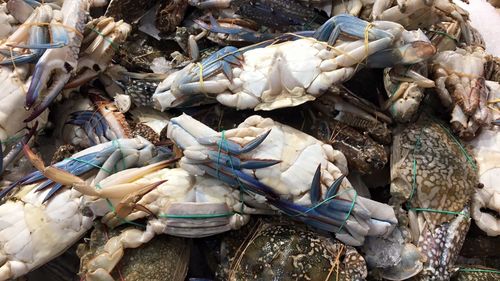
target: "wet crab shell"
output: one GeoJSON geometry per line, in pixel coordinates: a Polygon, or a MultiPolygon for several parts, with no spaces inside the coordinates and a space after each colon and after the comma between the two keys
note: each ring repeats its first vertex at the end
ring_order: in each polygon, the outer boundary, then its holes
{"type": "Polygon", "coordinates": [[[270,221],[265,223],[258,222],[252,229],[245,239],[243,233],[224,239],[222,253],[226,254],[228,264],[221,266],[228,266],[219,272],[218,279],[231,280],[355,280],[364,280],[368,274],[364,259],[354,248],[347,246],[333,239],[309,230],[302,226],[283,222],[270,221]],[[226,247],[229,242],[237,245],[233,249],[226,247]]]}

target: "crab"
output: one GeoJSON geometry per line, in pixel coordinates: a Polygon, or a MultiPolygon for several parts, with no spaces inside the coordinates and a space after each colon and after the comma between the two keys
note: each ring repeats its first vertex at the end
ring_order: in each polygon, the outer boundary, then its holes
{"type": "Polygon", "coordinates": [[[262,203],[268,203],[292,218],[309,224],[320,229],[335,233],[338,239],[349,245],[362,245],[366,236],[384,236],[390,233],[394,227],[395,218],[393,210],[388,205],[373,201],[358,195],[344,176],[348,174],[346,157],[328,145],[302,132],[272,120],[255,115],[248,118],[236,128],[219,133],[189,116],[185,114],[170,120],[167,136],[183,150],[184,156],[180,161],[180,166],[190,173],[197,176],[210,175],[222,180],[234,187],[246,190],[262,203]]]}
{"type": "MultiPolygon", "coordinates": [[[[103,192],[88,192],[98,201],[88,200],[87,206],[97,206],[104,201],[101,197],[108,198],[110,206],[117,206],[115,212],[106,205],[104,212],[96,210],[94,214],[104,214],[102,221],[112,228],[122,224],[143,218],[147,218],[146,229],[128,228],[107,241],[103,247],[101,252],[85,263],[85,280],[100,280],[111,277],[111,273],[122,257],[125,248],[135,248],[150,241],[155,235],[163,233],[181,237],[205,237],[238,228],[248,222],[250,214],[274,214],[275,212],[265,205],[248,198],[241,200],[240,191],[234,189],[215,179],[204,177],[193,177],[184,170],[180,168],[171,169],[167,168],[157,169],[161,162],[133,170],[127,170],[115,174],[100,182],[103,192]],[[126,176],[125,185],[133,188],[134,192],[127,193],[127,190],[120,191],[112,196],[106,192],[106,187],[112,183],[123,182],[126,176]],[[142,177],[137,177],[139,172],[142,177]]],[[[114,192],[112,185],[109,191],[114,192]]]]}
{"type": "Polygon", "coordinates": [[[467,47],[464,49],[459,48],[454,51],[446,51],[438,53],[432,60],[432,74],[435,80],[436,86],[436,90],[443,105],[447,108],[452,110],[451,119],[450,123],[454,131],[458,133],[461,138],[468,139],[473,138],[480,127],[489,123],[490,119],[487,103],[490,90],[485,84],[485,66],[491,58],[482,47],[467,47]]]}
{"type": "Polygon", "coordinates": [[[68,37],[68,31],[61,25],[60,21],[62,17],[59,6],[50,4],[41,4],[37,2],[30,2],[35,8],[31,8],[28,2],[20,1],[13,1],[9,6],[16,14],[22,13],[25,18],[23,22],[0,46],[0,48],[3,58],[0,63],[6,65],[29,63],[36,62],[47,49],[64,47],[67,43],[68,37]]]}
{"type": "Polygon", "coordinates": [[[183,69],[168,76],[158,87],[153,97],[154,107],[162,111],[172,107],[191,106],[218,101],[224,105],[241,109],[269,110],[286,107],[296,106],[314,99],[325,92],[332,86],[343,82],[352,77],[366,58],[368,67],[386,67],[398,64],[411,64],[425,60],[434,54],[435,50],[431,44],[419,41],[410,43],[403,40],[408,32],[399,24],[387,22],[374,22],[370,23],[348,15],[339,15],[332,18],[315,32],[314,38],[303,38],[299,35],[289,34],[283,37],[284,42],[276,41],[266,42],[240,50],[233,47],[225,47],[198,64],[192,63],[183,69]],[[343,31],[351,37],[345,38],[340,36],[343,31]]]}
{"type": "Polygon", "coordinates": [[[253,0],[249,1],[241,0],[219,0],[215,1],[205,0],[188,0],[189,4],[201,9],[218,9],[223,10],[219,13],[226,16],[226,18],[233,18],[242,19],[253,21],[258,24],[274,30],[289,31],[295,31],[314,28],[326,21],[326,18],[313,9],[310,9],[301,5],[295,1],[283,0],[253,0]]]}
{"type": "Polygon", "coordinates": [[[407,123],[414,120],[420,108],[420,104],[425,96],[425,89],[434,88],[436,83],[432,80],[427,78],[428,71],[428,67],[426,63],[419,63],[406,67],[402,66],[398,66],[391,68],[386,68],[384,71],[384,86],[389,98],[384,104],[382,108],[388,110],[396,121],[402,123],[407,123]]]}
{"type": "Polygon", "coordinates": [[[28,146],[24,147],[27,157],[39,171],[28,175],[2,190],[0,197],[11,193],[17,188],[22,189],[8,198],[0,208],[0,220],[6,221],[1,230],[0,241],[4,263],[0,268],[0,280],[20,276],[50,260],[72,245],[90,228],[95,218],[102,217],[102,221],[112,228],[142,218],[148,219],[146,229],[127,229],[106,242],[101,253],[88,261],[84,277],[89,280],[109,279],[112,270],[120,260],[125,248],[134,248],[148,242],[157,234],[163,233],[183,237],[205,237],[238,228],[247,223],[251,214],[269,215],[277,213],[263,203],[241,194],[240,190],[231,187],[216,179],[205,177],[194,177],[181,168],[166,168],[176,158],[155,162],[171,155],[162,153],[163,149],[158,149],[141,137],[134,139],[121,139],[91,147],[47,168],[28,146]],[[15,209],[19,215],[14,223],[6,217],[10,209],[15,209]],[[26,233],[22,238],[9,236],[11,231],[26,233]],[[31,225],[31,221],[40,216],[44,218],[31,225]],[[19,248],[13,245],[29,245],[19,248]]]}
{"type": "Polygon", "coordinates": [[[221,245],[222,262],[219,266],[217,277],[221,280],[314,280],[364,280],[367,276],[367,268],[363,257],[358,253],[354,247],[347,246],[332,238],[307,229],[302,225],[281,221],[271,221],[260,220],[250,228],[245,227],[245,231],[240,230],[229,234],[223,238],[221,245]]]}
{"type": "Polygon", "coordinates": [[[457,21],[452,21],[450,22],[441,22],[434,25],[427,30],[426,33],[431,41],[437,48],[438,52],[447,51],[454,51],[457,47],[472,46],[476,46],[480,47],[485,48],[485,44],[484,40],[481,35],[475,28],[471,26],[469,22],[466,23],[467,28],[471,31],[471,35],[470,42],[466,42],[466,38],[462,32],[462,28],[457,21]]]}
{"type": "Polygon", "coordinates": [[[26,95],[25,107],[33,110],[32,114],[24,122],[28,122],[33,120],[44,111],[59,94],[74,72],[77,68],[78,58],[83,33],[90,5],[94,1],[90,0],[76,0],[74,1],[64,1],[60,11],[60,16],[52,19],[51,24],[59,28],[54,31],[58,31],[61,38],[59,47],[46,50],[36,63],[31,82],[26,95]]]}
{"type": "MultiPolygon", "coordinates": [[[[1,233],[0,238],[1,251],[0,280],[5,280],[21,276],[40,266],[59,255],[76,242],[91,228],[94,217],[100,214],[109,212],[106,200],[98,202],[90,200],[79,191],[95,196],[99,195],[114,198],[121,198],[117,191],[126,191],[132,189],[149,190],[153,187],[139,184],[126,185],[122,184],[110,189],[104,184],[102,190],[87,188],[84,180],[93,181],[97,184],[114,172],[133,167],[142,166],[154,160],[158,153],[153,145],[141,138],[134,139],[123,139],[98,145],[82,151],[52,166],[45,167],[42,161],[31,150],[28,146],[23,147],[27,156],[40,171],[33,172],[19,179],[1,190],[0,197],[4,201],[0,208],[1,233]],[[64,188],[75,183],[72,188],[64,188]],[[95,204],[85,204],[85,202],[94,202],[95,204]],[[84,179],[78,177],[83,175],[84,179]]],[[[169,161],[163,161],[133,170],[129,170],[121,176],[121,180],[139,177],[143,174],[167,166],[169,161]]],[[[117,211],[123,210],[119,205],[117,211]]]]}
{"type": "MultiPolygon", "coordinates": [[[[124,256],[117,267],[111,272],[111,276],[116,280],[122,279],[132,281],[138,281],[146,279],[156,281],[168,279],[174,281],[184,280],[187,274],[190,256],[191,242],[186,238],[163,235],[154,238],[148,243],[138,248],[125,250],[124,256]]],[[[87,272],[88,263],[95,257],[102,253],[103,248],[107,241],[113,237],[118,236],[126,228],[138,228],[139,226],[126,225],[113,229],[109,229],[105,224],[98,222],[94,222],[94,226],[89,239],[86,243],[78,244],[77,253],[80,258],[80,267],[79,274],[84,278],[87,272]]]]}
{"type": "MultiPolygon", "coordinates": [[[[500,235],[500,221],[496,214],[500,213],[500,189],[497,184],[497,173],[500,168],[500,151],[498,148],[500,141],[500,131],[498,126],[490,126],[483,129],[479,135],[469,143],[472,148],[472,151],[478,163],[479,173],[479,180],[482,185],[476,188],[472,201],[472,207],[471,214],[477,226],[483,230],[488,236],[496,236],[500,235]],[[493,213],[485,211],[485,209],[493,211],[493,213]]],[[[500,85],[495,82],[487,81],[487,85],[491,90],[492,95],[489,99],[494,100],[500,98],[500,85]]],[[[498,112],[498,106],[491,104],[489,110],[494,119],[498,120],[500,116],[498,112]]]]}
{"type": "MultiPolygon", "coordinates": [[[[383,110],[388,110],[396,121],[402,123],[406,123],[412,121],[416,116],[425,94],[425,89],[435,87],[434,81],[427,78],[428,74],[428,66],[426,62],[422,62],[407,66],[398,65],[391,68],[384,69],[384,87],[389,98],[382,107],[383,110]]],[[[417,31],[410,34],[416,40],[422,40],[430,43],[431,41],[427,38],[423,32],[417,31]]]]}
{"type": "Polygon", "coordinates": [[[384,20],[397,22],[401,24],[406,28],[411,29],[423,28],[426,29],[437,23],[445,21],[456,21],[459,25],[465,42],[469,44],[473,42],[473,32],[470,28],[470,24],[468,24],[468,12],[461,8],[456,4],[449,0],[435,0],[431,1],[423,0],[407,0],[405,1],[397,1],[397,4],[385,10],[373,19],[376,20],[384,20]]]}
{"type": "MultiPolygon", "coordinates": [[[[339,93],[323,95],[311,104],[313,118],[310,130],[305,130],[326,143],[331,144],[333,148],[342,152],[346,157],[349,166],[349,170],[356,171],[362,174],[369,174],[375,171],[382,169],[388,161],[388,155],[383,145],[391,143],[391,134],[385,121],[391,121],[388,117],[375,110],[373,115],[361,107],[357,107],[340,97],[340,93],[344,93],[344,90],[339,93]]],[[[364,108],[372,109],[368,105],[364,108]]]]}
{"type": "Polygon", "coordinates": [[[404,211],[400,210],[400,226],[409,226],[412,241],[426,257],[423,268],[418,277],[423,278],[448,279],[456,270],[454,264],[464,241],[470,223],[469,206],[474,189],[479,184],[476,164],[473,158],[444,125],[431,117],[422,115],[416,122],[398,130],[395,134],[391,158],[391,193],[393,197],[392,202],[396,209],[400,209],[403,203],[407,201],[408,217],[404,211]]]}

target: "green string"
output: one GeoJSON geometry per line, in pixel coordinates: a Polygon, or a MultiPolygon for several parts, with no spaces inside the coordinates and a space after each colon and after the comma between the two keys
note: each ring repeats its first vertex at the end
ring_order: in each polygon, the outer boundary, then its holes
{"type": "Polygon", "coordinates": [[[307,30],[308,29],[312,27],[312,25],[317,18],[318,16],[316,13],[313,18],[308,22],[307,21],[304,25],[304,26],[307,30]]]}
{"type": "MultiPolygon", "coordinates": [[[[123,168],[122,170],[124,170],[126,169],[126,165],[124,159],[125,158],[123,152],[121,148],[120,142],[116,139],[112,141],[112,145],[118,148],[119,152],[120,150],[121,160],[123,161],[121,161],[123,168]],[[116,146],[115,145],[116,143],[116,146]]],[[[117,161],[114,166],[114,172],[115,172],[119,171],[117,167],[118,163],[117,161]]]]}
{"type": "Polygon", "coordinates": [[[475,171],[477,171],[477,167],[474,160],[472,158],[467,152],[463,145],[460,142],[445,126],[438,121],[435,122],[439,124],[439,125],[452,139],[458,146],[466,158],[469,163],[475,171]]]}
{"type": "Polygon", "coordinates": [[[482,272],[489,273],[500,274],[500,270],[489,269],[471,268],[460,268],[459,271],[466,272],[482,272]]]}
{"type": "Polygon", "coordinates": [[[89,165],[102,170],[110,174],[113,172],[111,171],[93,163],[87,161],[82,159],[76,158],[69,157],[71,158],[66,158],[63,160],[70,160],[87,164],[88,165],[89,165]]]}
{"type": "Polygon", "coordinates": [[[456,38],[445,32],[434,30],[430,30],[428,31],[434,33],[445,36],[452,40],[456,42],[458,42],[457,38],[456,38]]]}
{"type": "Polygon", "coordinates": [[[313,210],[341,195],[349,191],[354,191],[354,197],[352,201],[351,200],[351,205],[348,212],[347,212],[346,216],[341,225],[339,228],[338,232],[340,232],[349,218],[357,200],[357,195],[358,197],[357,191],[353,188],[349,188],[338,193],[323,200],[312,207],[307,209],[307,210],[298,214],[292,216],[291,217],[304,215],[313,210]]]}
{"type": "Polygon", "coordinates": [[[91,30],[95,32],[99,35],[104,38],[104,40],[108,42],[112,46],[115,51],[118,51],[120,47],[119,45],[118,45],[110,39],[105,35],[98,30],[93,28],[90,28],[91,30]]]}
{"type": "Polygon", "coordinates": [[[0,144],[4,144],[6,145],[12,143],[17,142],[25,136],[23,135],[19,135],[21,136],[15,136],[9,137],[2,141],[0,139],[0,144]]]}
{"type": "Polygon", "coordinates": [[[463,212],[459,212],[444,210],[433,209],[425,208],[411,208],[409,209],[415,211],[420,212],[429,212],[446,214],[455,215],[461,215],[467,218],[469,217],[469,215],[463,212]]]}

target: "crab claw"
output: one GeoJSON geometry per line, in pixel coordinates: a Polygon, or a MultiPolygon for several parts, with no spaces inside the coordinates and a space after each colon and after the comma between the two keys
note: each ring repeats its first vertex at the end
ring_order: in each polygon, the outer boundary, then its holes
{"type": "MultiPolygon", "coordinates": [[[[266,198],[267,202],[292,218],[303,222],[319,229],[330,232],[335,233],[338,239],[350,245],[359,246],[363,244],[365,236],[374,235],[383,235],[391,232],[397,221],[382,216],[378,213],[387,213],[386,210],[380,212],[372,211],[373,206],[369,209],[365,207],[370,200],[357,196],[350,200],[341,198],[341,193],[338,192],[344,176],[337,178],[327,191],[324,197],[321,196],[320,169],[320,165],[317,169],[312,182],[310,191],[311,205],[300,205],[288,200],[284,199],[270,187],[262,183],[251,176],[237,169],[226,167],[216,167],[210,165],[201,165],[201,169],[205,171],[206,173],[219,179],[234,187],[239,187],[248,192],[257,194],[266,198]]],[[[388,209],[392,210],[390,206],[385,207],[380,204],[375,204],[375,208],[388,209]]]]}
{"type": "Polygon", "coordinates": [[[392,48],[377,52],[371,55],[367,59],[367,66],[373,68],[383,68],[390,67],[401,64],[408,65],[418,63],[426,60],[432,57],[436,52],[436,48],[429,42],[421,41],[417,41],[402,46],[398,48],[392,48]]]}
{"type": "Polygon", "coordinates": [[[132,211],[137,210],[145,212],[155,217],[157,216],[154,213],[144,206],[136,203],[141,197],[167,181],[168,180],[159,181],[151,184],[146,185],[138,190],[128,195],[116,206],[115,211],[118,217],[124,218],[129,215],[132,211]]]}
{"type": "Polygon", "coordinates": [[[46,167],[42,159],[38,155],[34,153],[28,145],[24,145],[23,150],[27,159],[31,162],[34,167],[41,172],[47,178],[55,182],[60,183],[64,185],[82,184],[85,182],[81,178],[61,169],[52,166],[46,167]]]}
{"type": "Polygon", "coordinates": [[[45,96],[42,102],[36,106],[31,114],[24,122],[30,122],[40,115],[51,103],[58,95],[71,76],[71,72],[74,68],[72,65],[58,58],[52,58],[49,52],[46,52],[44,56],[39,61],[35,67],[31,83],[26,96],[25,108],[31,109],[42,92],[46,91],[45,96]]]}

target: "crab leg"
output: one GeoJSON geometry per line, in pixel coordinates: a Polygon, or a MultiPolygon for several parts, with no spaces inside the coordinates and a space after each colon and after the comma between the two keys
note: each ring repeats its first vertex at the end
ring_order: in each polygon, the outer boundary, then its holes
{"type": "Polygon", "coordinates": [[[2,156],[3,161],[0,161],[0,174],[2,174],[7,166],[14,160],[21,151],[24,145],[28,143],[31,138],[35,135],[37,127],[38,127],[38,122],[35,122],[34,126],[32,127],[19,143],[16,144],[9,152],[4,158],[3,155],[1,147],[0,148],[0,156],[2,156]]]}
{"type": "Polygon", "coordinates": [[[65,19],[61,22],[62,26],[72,28],[69,32],[69,44],[65,47],[47,50],[39,60],[35,67],[30,86],[27,93],[25,107],[30,108],[35,107],[31,115],[24,122],[29,122],[33,120],[47,108],[50,104],[58,95],[71,76],[72,72],[76,69],[78,56],[82,38],[81,38],[87,13],[89,6],[89,0],[76,0],[74,1],[65,1],[62,7],[61,12],[65,19]],[[35,105],[36,101],[43,95],[43,100],[39,103],[35,105]],[[52,81],[52,83],[47,82],[52,81]]]}

